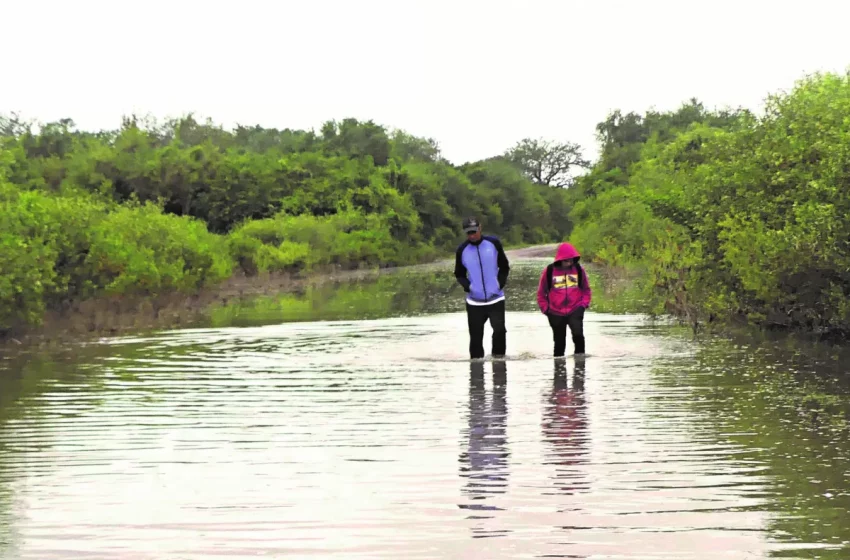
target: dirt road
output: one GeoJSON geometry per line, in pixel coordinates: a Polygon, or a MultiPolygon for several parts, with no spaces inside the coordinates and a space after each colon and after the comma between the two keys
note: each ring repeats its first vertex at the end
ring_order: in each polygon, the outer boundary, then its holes
{"type": "Polygon", "coordinates": [[[545,258],[548,259],[553,259],[556,251],[558,244],[547,244],[545,245],[538,245],[517,249],[507,250],[506,253],[509,259],[545,258]]]}

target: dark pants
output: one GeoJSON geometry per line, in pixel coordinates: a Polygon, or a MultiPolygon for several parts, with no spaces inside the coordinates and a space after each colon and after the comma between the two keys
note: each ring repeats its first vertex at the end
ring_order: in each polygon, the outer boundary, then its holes
{"type": "Polygon", "coordinates": [[[567,316],[551,315],[547,315],[548,320],[553,332],[554,348],[554,357],[560,357],[564,356],[566,348],[566,335],[567,327],[569,327],[574,345],[576,354],[585,354],[585,341],[583,331],[583,326],[584,308],[579,308],[567,316]]]}
{"type": "Polygon", "coordinates": [[[492,341],[492,354],[495,358],[504,356],[506,349],[505,300],[486,305],[474,305],[466,304],[470,342],[469,343],[469,351],[471,359],[484,358],[483,338],[485,325],[488,319],[493,330],[492,341]]]}

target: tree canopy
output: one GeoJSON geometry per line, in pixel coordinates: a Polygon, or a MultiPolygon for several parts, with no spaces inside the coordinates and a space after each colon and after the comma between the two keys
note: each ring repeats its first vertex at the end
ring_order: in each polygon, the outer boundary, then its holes
{"type": "Polygon", "coordinates": [[[612,113],[597,127],[601,146],[600,159],[570,192],[570,219],[577,225],[571,237],[591,258],[616,266],[631,266],[644,271],[644,291],[656,312],[673,312],[697,323],[732,317],[770,326],[800,328],[826,333],[846,333],[850,327],[850,164],[849,75],[817,74],[801,79],[790,92],[771,96],[761,116],[742,109],[710,111],[694,99],[672,112],[612,113]]]}
{"type": "Polygon", "coordinates": [[[36,126],[14,114],[0,118],[0,240],[4,276],[0,288],[0,329],[38,322],[44,311],[72,300],[107,294],[156,294],[173,290],[191,291],[220,281],[235,273],[253,274],[272,271],[304,271],[322,267],[390,266],[422,261],[451,251],[461,240],[461,217],[477,214],[489,233],[500,235],[508,245],[561,240],[570,230],[564,191],[530,181],[520,166],[492,159],[457,168],[444,159],[436,141],[356,119],[326,122],[318,132],[242,125],[230,130],[192,115],[160,122],[153,118],[128,115],[115,130],[80,131],[71,118],[36,126]]]}

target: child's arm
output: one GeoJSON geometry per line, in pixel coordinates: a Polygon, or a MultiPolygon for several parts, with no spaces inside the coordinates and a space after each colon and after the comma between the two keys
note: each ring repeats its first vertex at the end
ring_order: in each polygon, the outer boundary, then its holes
{"type": "Polygon", "coordinates": [[[544,268],[540,278],[537,293],[537,299],[538,305],[542,313],[547,313],[549,305],[548,302],[547,277],[546,268],[544,268]]]}
{"type": "Polygon", "coordinates": [[[592,292],[584,267],[582,267],[583,285],[584,286],[581,291],[581,298],[578,305],[585,308],[589,308],[591,302],[592,292]]]}

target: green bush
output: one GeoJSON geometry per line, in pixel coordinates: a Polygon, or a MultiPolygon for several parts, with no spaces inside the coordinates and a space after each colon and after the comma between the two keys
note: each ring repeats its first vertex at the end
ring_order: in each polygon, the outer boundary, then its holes
{"type": "Polygon", "coordinates": [[[88,271],[92,286],[112,294],[156,294],[171,290],[190,291],[219,282],[228,277],[232,271],[232,261],[222,246],[220,237],[207,231],[203,223],[192,218],[167,215],[152,203],[138,206],[124,206],[112,212],[93,228],[92,243],[84,265],[88,271]]]}
{"type": "Polygon", "coordinates": [[[0,226],[0,266],[4,272],[0,281],[0,328],[6,329],[25,324],[39,325],[47,308],[57,307],[70,300],[96,296],[102,293],[151,295],[170,290],[190,291],[222,280],[231,274],[232,264],[218,237],[208,232],[203,224],[195,220],[167,215],[154,205],[113,207],[87,195],[53,195],[36,190],[21,191],[5,182],[1,187],[0,226]]]}
{"type": "Polygon", "coordinates": [[[307,215],[290,216],[282,213],[272,218],[247,223],[230,233],[229,244],[233,257],[239,261],[244,271],[251,273],[270,270],[292,270],[332,265],[351,267],[363,264],[370,265],[384,265],[410,263],[419,250],[408,251],[409,245],[393,238],[390,233],[390,218],[380,215],[349,211],[322,217],[307,215]]]}
{"type": "Polygon", "coordinates": [[[850,332],[850,174],[850,75],[824,74],[802,79],[791,92],[771,97],[761,118],[742,111],[734,115],[705,112],[694,106],[686,106],[677,113],[647,115],[647,119],[611,120],[600,126],[606,137],[618,139],[603,149],[629,155],[632,161],[615,175],[605,164],[616,159],[603,157],[575,194],[571,218],[578,224],[571,238],[596,259],[611,262],[641,258],[660,307],[695,321],[721,317],[742,317],[758,323],[823,331],[850,332]],[[627,132],[640,149],[620,150],[627,132]],[[627,126],[644,128],[640,135],[626,131],[627,126]],[[681,120],[686,109],[694,118],[681,120]]]}
{"type": "Polygon", "coordinates": [[[260,272],[279,271],[296,270],[304,268],[310,257],[310,246],[304,243],[288,241],[284,241],[277,247],[270,245],[260,245],[256,254],[257,267],[260,272]]]}
{"type": "Polygon", "coordinates": [[[45,310],[45,295],[52,290],[56,279],[54,265],[57,255],[56,247],[50,243],[50,231],[45,226],[49,213],[48,202],[45,196],[36,192],[19,193],[9,183],[0,183],[0,269],[3,273],[0,277],[0,328],[8,329],[19,323],[38,324],[45,310]]]}

